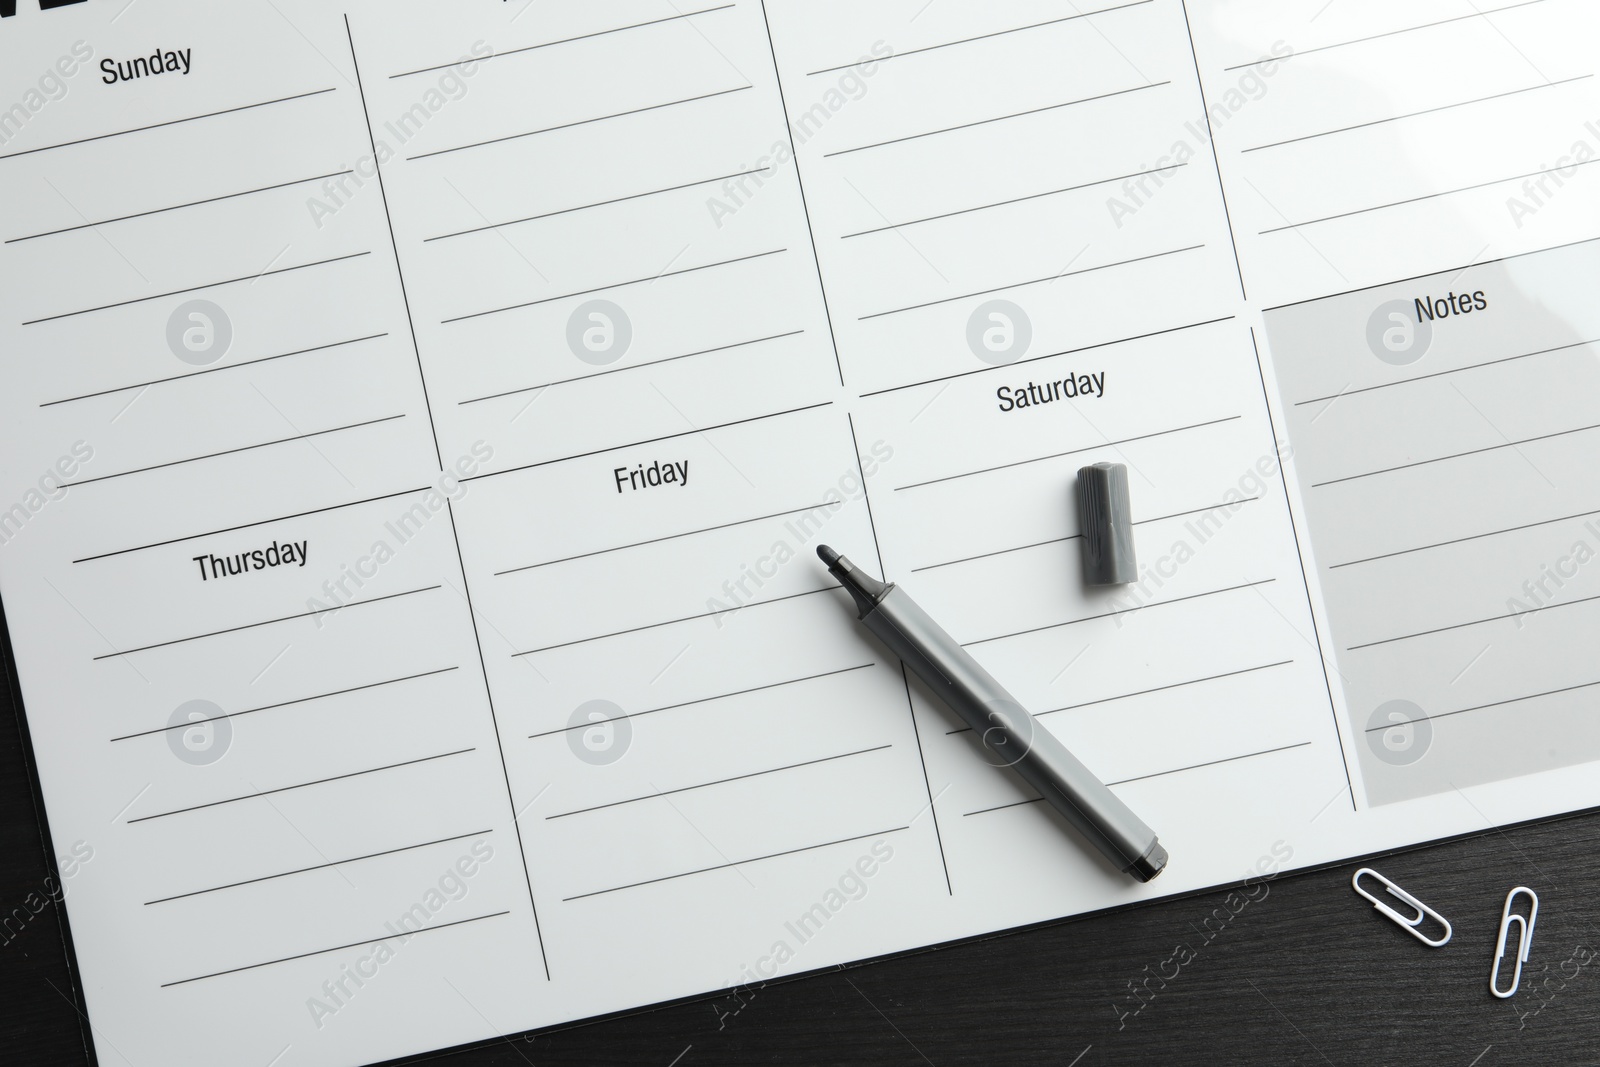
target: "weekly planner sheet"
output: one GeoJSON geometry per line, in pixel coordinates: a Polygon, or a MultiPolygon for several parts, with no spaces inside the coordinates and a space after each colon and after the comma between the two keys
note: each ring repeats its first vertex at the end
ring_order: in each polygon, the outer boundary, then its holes
{"type": "Polygon", "coordinates": [[[383,3],[15,0],[0,17],[0,584],[96,1055],[102,1065],[359,1065],[1600,804],[1600,463],[1599,9],[1587,0],[1005,0],[383,3]],[[824,541],[905,587],[1153,828],[1173,858],[1144,886],[1108,867],[862,630],[813,551],[824,541]],[[1128,465],[1141,581],[1105,590],[1082,585],[1073,472],[1098,460],[1128,465]]]}

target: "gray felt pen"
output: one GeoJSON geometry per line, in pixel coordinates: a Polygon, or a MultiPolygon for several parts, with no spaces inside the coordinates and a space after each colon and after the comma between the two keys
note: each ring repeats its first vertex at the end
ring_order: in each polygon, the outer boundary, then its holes
{"type": "Polygon", "coordinates": [[[818,555],[857,603],[862,623],[957,713],[1001,761],[1012,768],[1120,870],[1147,882],[1163,870],[1169,857],[1152,830],[1120,800],[1023,707],[902,590],[863,573],[839,553],[825,545],[817,548],[818,555]]]}

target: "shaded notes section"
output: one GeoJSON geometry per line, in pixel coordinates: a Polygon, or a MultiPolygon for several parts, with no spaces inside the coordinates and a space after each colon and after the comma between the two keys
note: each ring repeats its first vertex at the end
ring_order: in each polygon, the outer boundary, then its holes
{"type": "Polygon", "coordinates": [[[1591,295],[1600,276],[1600,250],[1589,242],[1269,311],[1267,319],[1317,565],[1367,798],[1383,803],[1587,763],[1600,757],[1594,710],[1599,681],[1591,653],[1600,601],[1593,560],[1600,549],[1600,480],[1592,463],[1600,428],[1595,406],[1600,325],[1591,295]]]}

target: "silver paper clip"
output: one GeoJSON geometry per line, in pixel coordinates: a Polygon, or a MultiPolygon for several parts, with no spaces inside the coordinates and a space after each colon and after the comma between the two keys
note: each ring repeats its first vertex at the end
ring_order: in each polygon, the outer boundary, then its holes
{"type": "Polygon", "coordinates": [[[1443,947],[1450,939],[1453,932],[1451,925],[1444,917],[1418,900],[1387,878],[1370,868],[1362,868],[1356,871],[1352,879],[1352,886],[1356,892],[1372,903],[1377,910],[1405,929],[1420,941],[1432,948],[1443,947]],[[1415,916],[1403,915],[1386,902],[1363,889],[1359,883],[1362,875],[1369,875],[1384,885],[1387,893],[1416,910],[1415,916]],[[1444,933],[1437,941],[1428,937],[1419,929],[1425,918],[1432,918],[1442,925],[1444,933]]]}
{"type": "Polygon", "coordinates": [[[1503,999],[1509,998],[1517,992],[1523,967],[1528,958],[1538,910],[1538,897],[1530,888],[1519,886],[1511,890],[1506,898],[1498,935],[1496,951],[1489,980],[1489,990],[1493,996],[1503,999]],[[1513,923],[1517,924],[1518,933],[1514,972],[1510,988],[1504,991],[1497,988],[1498,979],[1502,961],[1507,952],[1509,936],[1513,923]],[[1526,918],[1511,911],[1518,894],[1525,894],[1530,902],[1530,911],[1526,918]]]}

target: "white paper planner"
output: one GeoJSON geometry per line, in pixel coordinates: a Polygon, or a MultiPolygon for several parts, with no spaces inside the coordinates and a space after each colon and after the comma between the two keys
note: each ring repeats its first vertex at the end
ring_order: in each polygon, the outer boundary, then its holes
{"type": "Polygon", "coordinates": [[[1600,196],[1600,10],[1585,0],[886,2],[349,3],[16,2],[0,32],[0,586],[98,1062],[144,1066],[369,1063],[1600,804],[1600,560],[1600,196]],[[1173,860],[1148,886],[1110,869],[862,630],[813,552],[824,541],[903,585],[1160,835],[1173,860]],[[1085,589],[1072,493],[1076,468],[1100,460],[1128,465],[1141,582],[1085,589]]]}

